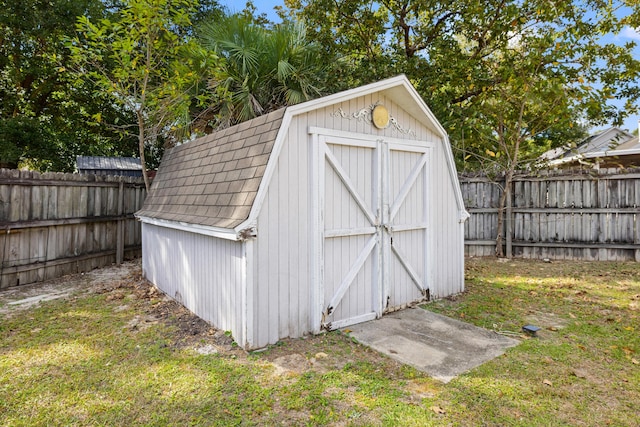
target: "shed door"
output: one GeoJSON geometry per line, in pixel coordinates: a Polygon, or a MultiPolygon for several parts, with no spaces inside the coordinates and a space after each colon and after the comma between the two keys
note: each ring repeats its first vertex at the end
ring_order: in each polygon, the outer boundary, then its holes
{"type": "Polygon", "coordinates": [[[383,268],[385,277],[384,282],[385,310],[400,308],[407,304],[428,298],[427,261],[427,210],[428,206],[427,183],[428,148],[389,143],[386,152],[387,179],[383,180],[383,198],[388,201],[388,209],[385,205],[383,210],[386,216],[383,220],[384,224],[386,250],[383,268]]]}
{"type": "Polygon", "coordinates": [[[427,148],[381,141],[323,137],[318,139],[319,159],[317,182],[319,217],[319,254],[323,259],[318,276],[322,315],[321,323],[324,328],[333,329],[380,317],[384,311],[422,299],[426,291],[426,200],[424,193],[426,186],[427,148]]]}

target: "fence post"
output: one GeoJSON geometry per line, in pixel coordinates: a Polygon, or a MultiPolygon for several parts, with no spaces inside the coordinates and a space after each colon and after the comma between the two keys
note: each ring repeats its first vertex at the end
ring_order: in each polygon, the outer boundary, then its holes
{"type": "Polygon", "coordinates": [[[116,264],[122,264],[124,257],[124,220],[122,217],[124,213],[124,183],[122,178],[119,183],[118,200],[118,215],[116,235],[116,264]]]}

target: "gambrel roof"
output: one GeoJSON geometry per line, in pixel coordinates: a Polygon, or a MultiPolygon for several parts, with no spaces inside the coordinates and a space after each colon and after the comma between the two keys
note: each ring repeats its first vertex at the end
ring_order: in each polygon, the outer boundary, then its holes
{"type": "Polygon", "coordinates": [[[144,217],[221,228],[233,228],[247,219],[254,201],[285,112],[283,108],[278,110],[173,148],[166,152],[143,208],[136,215],[144,217]]]}
{"type": "Polygon", "coordinates": [[[289,125],[293,117],[371,94],[382,94],[399,103],[410,115],[441,138],[445,146],[444,152],[459,211],[461,222],[468,217],[457,180],[455,165],[446,133],[404,74],[389,79],[284,108],[170,149],[166,152],[142,210],[137,212],[136,216],[146,222],[225,238],[238,239],[240,233],[255,226],[254,222],[277,162],[271,161],[271,157],[277,158],[289,125]]]}

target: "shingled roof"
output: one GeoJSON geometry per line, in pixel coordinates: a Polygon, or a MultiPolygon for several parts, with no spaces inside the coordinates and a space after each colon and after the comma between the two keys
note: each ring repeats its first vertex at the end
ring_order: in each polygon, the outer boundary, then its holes
{"type": "Polygon", "coordinates": [[[94,156],[76,156],[76,166],[79,173],[87,174],[110,175],[142,176],[142,168],[140,159],[131,157],[116,157],[94,156]]]}
{"type": "Polygon", "coordinates": [[[164,156],[150,192],[137,216],[229,229],[235,227],[248,218],[275,142],[276,137],[284,115],[285,107],[276,111],[211,134],[168,150],[164,156]]]}

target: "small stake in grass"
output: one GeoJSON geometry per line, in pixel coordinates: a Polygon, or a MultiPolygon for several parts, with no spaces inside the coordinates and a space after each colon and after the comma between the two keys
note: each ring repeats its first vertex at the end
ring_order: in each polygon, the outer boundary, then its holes
{"type": "Polygon", "coordinates": [[[526,325],[522,327],[522,330],[529,335],[533,337],[535,337],[537,336],[537,332],[542,328],[532,325],[526,325]]]}

